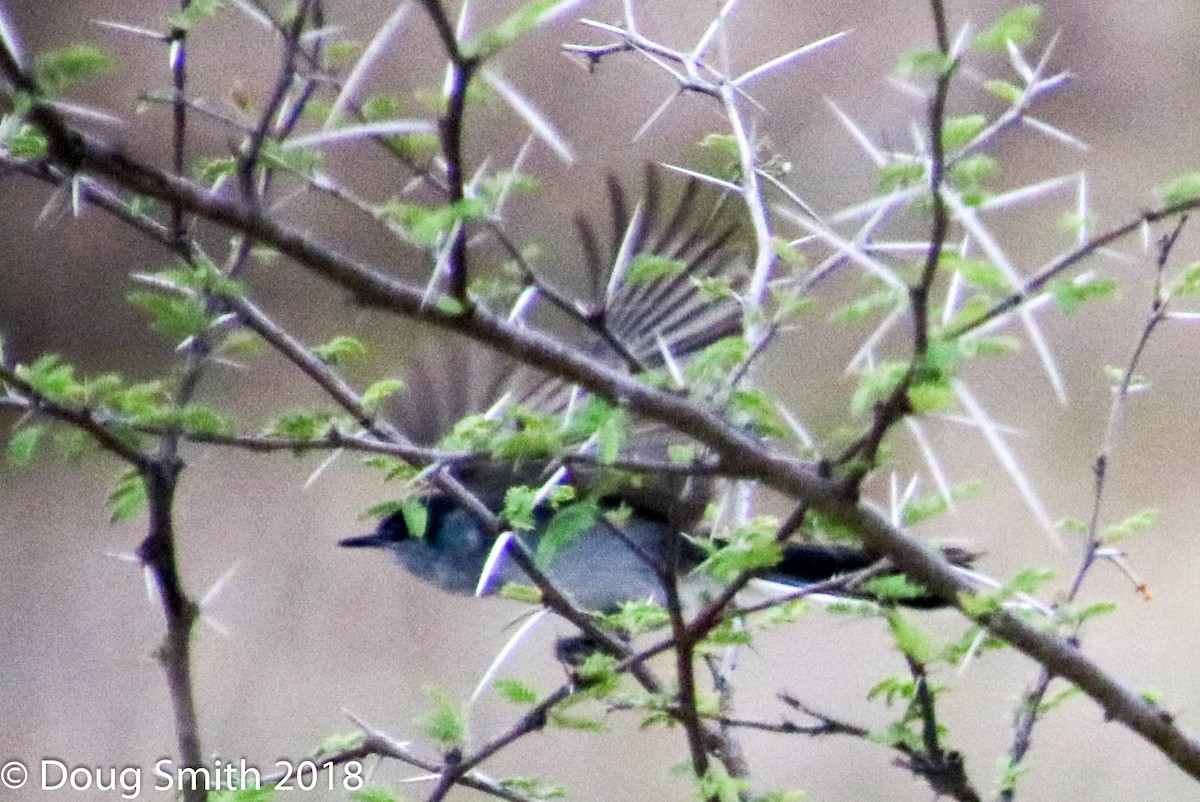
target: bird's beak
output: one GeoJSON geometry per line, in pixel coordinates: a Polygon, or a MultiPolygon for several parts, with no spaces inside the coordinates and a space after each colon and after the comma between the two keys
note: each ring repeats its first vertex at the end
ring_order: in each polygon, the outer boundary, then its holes
{"type": "Polygon", "coordinates": [[[361,547],[375,547],[382,548],[387,546],[389,539],[376,532],[370,534],[346,538],[339,541],[338,545],[344,547],[356,548],[361,547]]]}

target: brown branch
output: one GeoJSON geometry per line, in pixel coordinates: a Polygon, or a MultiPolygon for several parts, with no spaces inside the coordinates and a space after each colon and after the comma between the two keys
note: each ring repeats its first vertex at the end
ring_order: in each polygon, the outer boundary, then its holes
{"type": "MultiPolygon", "coordinates": [[[[1135,375],[1151,336],[1167,315],[1171,297],[1163,292],[1163,276],[1173,249],[1188,219],[1187,215],[1182,215],[1173,230],[1160,239],[1150,312],[1134,347],[1111,403],[1107,423],[1093,468],[1094,483],[1091,510],[1083,556],[1063,603],[1068,605],[1075,600],[1097,559],[1102,542],[1100,527],[1101,514],[1110,458],[1115,442],[1117,426],[1135,380],[1135,375]]],[[[1009,751],[1009,772],[1023,762],[1032,744],[1032,733],[1042,714],[1042,706],[1054,675],[1044,668],[1032,686],[1025,694],[1015,717],[1013,741],[1009,751]]],[[[1009,802],[1015,797],[1015,787],[1009,786],[1002,790],[1000,799],[1009,802]]],[[[1071,637],[1071,643],[1078,643],[1078,627],[1071,637]]]]}
{"type": "MultiPolygon", "coordinates": [[[[365,758],[375,756],[394,759],[431,773],[440,772],[443,763],[417,755],[406,743],[400,742],[383,732],[367,726],[355,716],[350,716],[363,731],[362,743],[328,754],[316,754],[310,760],[322,769],[360,761],[365,758]]],[[[502,784],[477,771],[469,771],[458,779],[458,784],[508,802],[535,802],[530,798],[509,789],[502,784]]],[[[263,775],[261,785],[265,787],[279,783],[289,776],[289,769],[272,774],[263,775]]]]}
{"type": "MultiPolygon", "coordinates": [[[[29,119],[47,135],[51,156],[70,172],[79,170],[105,176],[129,190],[181,206],[207,220],[230,227],[289,256],[298,263],[351,293],[360,303],[459,332],[526,363],[551,371],[607,400],[619,401],[632,411],[671,426],[703,443],[721,457],[732,476],[752,477],[851,526],[868,548],[891,559],[899,569],[943,600],[970,607],[967,615],[1056,674],[1076,684],[1103,707],[1108,716],[1135,730],[1189,775],[1200,778],[1200,744],[1177,728],[1171,716],[1108,676],[1100,667],[1069,642],[1037,628],[1002,609],[979,612],[972,590],[940,555],[930,553],[878,513],[847,496],[845,484],[823,477],[808,464],[771,453],[765,446],[683,399],[645,386],[537,332],[514,327],[478,308],[459,314],[423,302],[422,292],[316,242],[308,235],[267,218],[234,199],[223,198],[134,160],[122,151],[68,127],[51,107],[38,103],[29,111],[29,119]]],[[[6,48],[0,47],[0,70],[15,87],[36,94],[36,88],[6,48]]],[[[1200,206],[1198,198],[1141,214],[1141,220],[1154,221],[1200,206]]],[[[1119,228],[1077,250],[1075,260],[1121,235],[1119,228]]]]}
{"type": "MultiPolygon", "coordinates": [[[[450,204],[459,205],[466,197],[466,177],[463,148],[463,127],[468,89],[479,64],[478,58],[464,53],[444,8],[439,0],[420,0],[433,21],[450,64],[450,76],[446,99],[446,109],[439,119],[439,128],[450,204]]],[[[467,306],[471,304],[468,294],[468,265],[466,220],[453,227],[447,253],[448,291],[450,296],[467,306]]]]}

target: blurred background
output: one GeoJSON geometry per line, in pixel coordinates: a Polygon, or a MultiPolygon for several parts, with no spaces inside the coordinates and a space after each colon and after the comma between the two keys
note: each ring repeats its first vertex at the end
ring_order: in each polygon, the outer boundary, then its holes
{"type": "MultiPolygon", "coordinates": [[[[448,597],[415,581],[380,557],[337,550],[336,540],[369,527],[358,516],[391,490],[346,457],[306,484],[318,461],[189,448],[178,510],[180,559],[187,588],[198,597],[236,567],[205,611],[194,654],[202,742],[207,753],[268,768],[278,759],[300,760],[330,733],[354,730],[345,710],[403,739],[428,706],[424,688],[436,684],[464,699],[505,638],[520,605],[448,597]]],[[[164,677],[153,657],[163,621],[129,555],[143,538],[142,522],[109,525],[105,503],[119,466],[94,457],[77,466],[43,458],[23,471],[0,465],[0,760],[56,758],[72,766],[149,766],[176,750],[164,677]]],[[[1003,188],[1086,169],[1097,231],[1124,221],[1154,201],[1153,187],[1197,165],[1200,9],[1186,0],[1133,3],[1062,0],[1046,7],[1042,41],[1058,33],[1050,69],[1071,71],[1072,85],[1039,105],[1037,115],[1088,142],[1084,154],[1023,129],[1002,137],[994,153],[1004,165],[1003,188]]],[[[1186,730],[1200,729],[1195,582],[1194,448],[1199,441],[1197,331],[1178,323],[1158,330],[1142,368],[1154,389],[1131,402],[1112,463],[1106,512],[1113,522],[1145,506],[1162,510],[1154,531],[1129,545],[1131,562],[1154,594],[1146,603],[1111,566],[1093,572],[1084,598],[1117,600],[1121,610],[1088,626],[1084,645],[1103,666],[1136,690],[1155,690],[1186,730]]],[[[831,98],[883,146],[905,147],[923,108],[888,82],[896,55],[932,41],[928,9],[918,2],[745,0],[727,32],[736,73],[838,30],[853,30],[842,42],[754,84],[756,132],[792,163],[791,184],[821,213],[875,193],[874,171],[824,102],[831,98]]],[[[53,213],[36,226],[51,191],[18,175],[0,180],[0,329],[8,353],[22,362],[55,351],[90,375],[115,370],[137,380],[157,375],[173,364],[172,343],[148,331],[143,316],[124,302],[128,273],[166,267],[167,255],[93,209],[74,220],[53,213]]],[[[565,23],[530,36],[502,58],[504,75],[558,126],[579,157],[569,168],[538,147],[526,168],[540,177],[544,191],[520,200],[510,223],[520,240],[541,242],[547,260],[576,258],[569,219],[578,211],[603,219],[604,175],[636,180],[646,161],[690,159],[701,136],[725,126],[714,105],[686,96],[636,145],[630,138],[674,87],[663,74],[632,55],[607,59],[592,74],[560,53],[559,44],[604,41],[578,24],[565,23]]],[[[1053,519],[1087,517],[1092,490],[1091,466],[1109,407],[1104,365],[1124,365],[1150,306],[1151,259],[1090,263],[1123,283],[1119,298],[1071,315],[1040,315],[1067,382],[1071,404],[1061,407],[1029,352],[968,373],[977,396],[999,420],[1024,432],[1011,442],[1053,519]]],[[[774,696],[782,690],[830,714],[871,727],[889,722],[889,711],[864,697],[882,674],[905,672],[880,623],[815,614],[758,642],[740,668],[739,712],[772,720],[785,713],[774,696]]],[[[100,129],[146,159],[167,163],[167,113],[139,96],[169,86],[164,47],[93,25],[107,19],[156,29],[174,5],[146,0],[4,0],[1,6],[28,54],[88,38],[120,55],[120,72],[86,86],[79,99],[124,117],[126,125],[100,129]]],[[[1076,700],[1037,727],[1021,799],[1192,798],[1196,784],[1085,701],[1076,700]]],[[[567,784],[575,800],[689,798],[690,787],[671,770],[686,758],[679,733],[636,732],[636,719],[615,715],[610,724],[629,738],[550,731],[527,739],[485,767],[494,776],[538,775],[567,784]]],[[[982,567],[1002,577],[1030,564],[1072,575],[1080,544],[1068,536],[1061,551],[1048,542],[976,432],[931,425],[936,447],[956,480],[984,480],[986,491],[923,535],[965,537],[987,553],[982,567]]],[[[802,787],[812,800],[929,799],[929,788],[892,765],[893,753],[865,742],[746,734],[757,789],[802,787]]],[[[944,704],[944,723],[978,785],[987,790],[1011,741],[1013,706],[1037,669],[1017,654],[1000,654],[938,680],[954,689],[944,704]]],[[[343,332],[386,344],[370,368],[384,373],[412,339],[403,323],[358,310],[322,283],[281,264],[254,272],[250,286],[276,318],[313,344],[343,332]]],[[[836,426],[855,383],[841,374],[857,335],[816,323],[793,336],[759,375],[821,434],[836,426]]],[[[261,103],[278,67],[278,42],[235,10],[196,30],[189,53],[193,94],[227,102],[235,88],[261,103]]],[[[259,359],[248,372],[213,371],[203,390],[257,423],[282,407],[320,401],[308,384],[271,359],[259,359]]],[[[307,198],[286,208],[288,218],[375,264],[413,272],[420,260],[359,219],[307,198]]],[[[1071,241],[1056,223],[1075,201],[1067,193],[988,219],[1018,266],[1031,271],[1071,241]]],[[[430,27],[418,11],[369,85],[372,91],[438,91],[441,57],[430,27]]],[[[644,33],[685,49],[708,24],[716,2],[641,3],[644,33]]],[[[470,159],[512,160],[527,134],[521,121],[497,104],[470,121],[470,159]]],[[[368,199],[386,199],[405,178],[353,148],[331,153],[328,169],[368,199]]],[[[329,18],[346,39],[367,40],[394,8],[385,0],[328,0],[329,18]]],[[[550,689],[562,679],[548,656],[554,626],[518,654],[510,671],[550,689]]],[[[228,155],[237,142],[230,132],[196,119],[192,155],[228,155]]],[[[949,4],[952,24],[984,27],[1008,6],[975,0],[949,4]]],[[[476,740],[501,732],[515,711],[486,700],[470,713],[476,740]]],[[[921,620],[947,637],[961,628],[954,613],[934,613],[921,620]]],[[[477,14],[479,28],[520,4],[493,0],[477,14]]],[[[968,90],[953,99],[962,110],[1000,110],[968,90]]],[[[1179,263],[1195,258],[1197,238],[1188,231],[1174,255],[1179,263]]],[[[615,23],[619,4],[596,2],[585,13],[615,23]]],[[[375,779],[395,783],[409,770],[387,763],[375,779]]],[[[224,232],[206,229],[203,238],[219,252],[224,232]]],[[[1008,76],[1000,58],[977,66],[1008,76]]],[[[35,799],[39,794],[0,792],[0,799],[35,799]]],[[[69,798],[115,799],[94,791],[69,798]]]]}

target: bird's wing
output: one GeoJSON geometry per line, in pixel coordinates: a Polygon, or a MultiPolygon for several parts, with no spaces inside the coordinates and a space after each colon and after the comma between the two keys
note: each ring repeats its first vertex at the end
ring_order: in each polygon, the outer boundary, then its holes
{"type": "MultiPolygon", "coordinates": [[[[689,179],[668,203],[657,171],[649,169],[641,199],[632,205],[617,180],[607,181],[612,232],[605,247],[589,222],[577,218],[576,227],[589,291],[581,297],[566,295],[551,288],[552,276],[528,276],[520,316],[525,325],[540,328],[616,370],[634,375],[650,370],[677,371],[705,347],[742,332],[742,309],[732,293],[713,294],[700,285],[715,280],[736,288],[745,263],[739,239],[741,222],[719,190],[689,179]]],[[[441,336],[427,344],[405,368],[408,386],[391,412],[403,430],[418,443],[440,443],[466,415],[483,415],[513,428],[532,426],[530,419],[513,414],[514,409],[563,420],[586,403],[586,397],[570,383],[515,364],[469,339],[441,336]]],[[[536,483],[547,476],[545,460],[499,460],[466,469],[459,478],[472,489],[536,483]]],[[[666,460],[669,447],[681,439],[665,427],[634,420],[623,443],[622,457],[666,460]]],[[[631,504],[676,519],[683,480],[669,479],[665,488],[652,485],[630,491],[631,504]]],[[[691,503],[687,518],[703,508],[703,503],[691,503]]]]}

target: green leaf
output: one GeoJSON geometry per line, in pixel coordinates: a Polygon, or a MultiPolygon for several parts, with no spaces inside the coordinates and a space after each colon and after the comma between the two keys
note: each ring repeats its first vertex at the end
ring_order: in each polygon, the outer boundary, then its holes
{"type": "Polygon", "coordinates": [[[518,680],[510,678],[499,678],[493,684],[493,688],[501,698],[511,703],[521,705],[533,705],[539,700],[539,694],[533,688],[518,680]]]}
{"type": "Polygon", "coordinates": [[[696,459],[697,453],[697,446],[690,444],[681,444],[677,443],[668,445],[668,459],[675,464],[690,464],[696,459]]]}
{"type": "Polygon", "coordinates": [[[237,159],[232,156],[220,156],[199,160],[193,168],[193,173],[198,180],[207,184],[214,184],[223,179],[227,179],[236,175],[239,164],[237,159]]]}
{"type": "Polygon", "coordinates": [[[540,605],[543,600],[542,592],[535,586],[518,583],[508,582],[500,588],[499,595],[504,598],[523,603],[535,605],[540,605]]]}
{"type": "Polygon", "coordinates": [[[400,502],[400,511],[403,516],[406,528],[410,536],[420,539],[425,537],[428,531],[428,523],[429,511],[427,505],[416,499],[405,499],[400,502]]]}
{"type": "Polygon", "coordinates": [[[1042,585],[1056,578],[1057,573],[1051,570],[1043,569],[1026,568],[1019,571],[1005,586],[1004,590],[1009,593],[1035,594],[1042,585]]]}
{"type": "Polygon", "coordinates": [[[572,501],[576,498],[576,491],[574,487],[570,485],[558,485],[551,490],[549,497],[549,504],[552,509],[558,509],[559,507],[572,501]]]}
{"type": "Polygon", "coordinates": [[[42,53],[35,58],[34,77],[40,89],[49,94],[59,94],[79,82],[109,74],[117,68],[117,60],[108,52],[96,46],[87,44],[75,44],[42,53]]]}
{"type": "Polygon", "coordinates": [[[537,778],[512,777],[500,779],[500,785],[524,798],[538,801],[542,800],[563,799],[567,798],[567,793],[565,788],[559,785],[550,784],[537,778]]]}
{"type": "Polygon", "coordinates": [[[376,412],[394,395],[404,389],[404,382],[399,379],[383,379],[372,384],[362,393],[362,404],[365,410],[372,413],[376,412]]]}
{"type": "Polygon", "coordinates": [[[479,190],[480,196],[494,203],[505,191],[510,195],[529,195],[536,191],[541,185],[535,176],[513,171],[499,171],[485,178],[479,190]]]}
{"type": "Polygon", "coordinates": [[[156,330],[174,339],[181,340],[201,334],[210,326],[214,317],[197,297],[168,296],[157,292],[137,291],[128,294],[127,298],[130,303],[150,314],[152,327],[156,330]]]}
{"type": "Polygon", "coordinates": [[[406,103],[407,99],[395,94],[381,94],[368,95],[362,102],[360,111],[365,121],[370,122],[377,122],[408,117],[407,111],[408,107],[406,103]]]}
{"type": "Polygon", "coordinates": [[[851,399],[851,412],[856,415],[862,415],[871,410],[874,404],[887,398],[899,385],[908,370],[908,365],[902,362],[889,362],[882,362],[872,371],[861,376],[859,384],[851,399]]]}
{"type": "Polygon", "coordinates": [[[685,375],[690,382],[703,388],[723,386],[732,371],[738,367],[749,354],[749,346],[743,337],[738,336],[724,338],[704,348],[695,355],[685,369],[685,375]]]}
{"type": "Polygon", "coordinates": [[[1095,300],[1108,298],[1114,295],[1118,287],[1117,281],[1111,280],[1104,280],[1095,279],[1083,282],[1067,281],[1056,283],[1052,289],[1057,307],[1065,314],[1070,314],[1077,310],[1081,304],[1095,300]]]}
{"type": "Polygon", "coordinates": [[[686,265],[684,261],[657,254],[641,253],[632,258],[624,278],[624,286],[635,287],[656,281],[665,277],[681,275],[686,269],[686,265]]]}
{"type": "Polygon", "coordinates": [[[45,432],[45,427],[41,425],[26,425],[13,434],[8,443],[8,458],[11,465],[22,466],[28,464],[32,459],[45,432]]]}
{"type": "Polygon", "coordinates": [[[987,125],[987,118],[981,114],[970,114],[948,117],[944,122],[942,134],[944,148],[948,150],[957,150],[963,148],[984,130],[987,125]]]}
{"type": "Polygon", "coordinates": [[[509,487],[506,493],[502,515],[512,529],[522,531],[532,531],[535,527],[535,509],[537,490],[533,488],[524,486],[509,487]]]}
{"type": "Polygon", "coordinates": [[[433,687],[425,689],[433,709],[417,721],[417,725],[424,735],[437,743],[446,751],[460,747],[465,739],[466,726],[460,708],[452,699],[447,691],[440,688],[433,687]]]}
{"type": "Polygon", "coordinates": [[[752,641],[750,631],[745,627],[738,624],[732,619],[726,619],[704,636],[703,645],[721,650],[729,646],[741,646],[750,645],[752,641]]]}
{"type": "MultiPolygon", "coordinates": [[[[621,448],[628,437],[629,415],[625,410],[609,404],[601,399],[592,397],[587,400],[579,411],[572,416],[567,438],[573,442],[582,442],[595,437],[595,455],[602,464],[611,464],[619,457],[621,448]]],[[[551,428],[553,441],[559,440],[561,436],[556,425],[551,428]]]]}
{"type": "Polygon", "coordinates": [[[315,346],[311,349],[313,353],[329,365],[343,365],[351,361],[363,358],[367,352],[366,346],[362,341],[349,336],[341,335],[333,338],[325,343],[315,346]]]}
{"type": "Polygon", "coordinates": [[[537,550],[537,561],[543,568],[552,564],[557,555],[586,531],[596,525],[599,515],[599,505],[594,499],[567,505],[558,510],[545,528],[537,550]]]}
{"type": "Polygon", "coordinates": [[[29,124],[20,124],[10,135],[4,144],[10,156],[17,159],[38,159],[44,157],[48,152],[48,142],[44,134],[35,127],[29,124]]]}
{"type": "Polygon", "coordinates": [[[613,656],[598,651],[588,654],[581,665],[576,668],[576,677],[586,688],[588,695],[594,698],[602,698],[610,694],[618,688],[620,681],[620,675],[617,670],[618,661],[613,656]]]}
{"type": "Polygon", "coordinates": [[[868,735],[868,740],[894,748],[902,749],[913,754],[921,754],[924,747],[923,740],[920,735],[914,732],[903,722],[894,722],[883,730],[873,730],[868,735]]]}
{"type": "Polygon", "coordinates": [[[74,367],[61,361],[61,356],[50,354],[41,357],[28,366],[18,366],[16,370],[17,375],[29,384],[39,393],[49,398],[58,400],[66,398],[82,385],[74,379],[74,367]]]}
{"type": "Polygon", "coordinates": [[[270,802],[277,798],[274,787],[265,785],[261,787],[250,786],[233,790],[212,791],[208,796],[209,802],[270,802]]]}
{"type": "Polygon", "coordinates": [[[729,394],[728,413],[731,423],[739,428],[750,429],[760,436],[777,438],[785,436],[789,430],[770,396],[765,391],[754,389],[738,389],[729,394]]]}
{"type": "Polygon", "coordinates": [[[210,406],[198,403],[192,403],[182,406],[166,406],[135,416],[137,422],[164,426],[175,429],[202,434],[224,435],[231,433],[234,429],[233,423],[225,414],[210,406]]]}
{"type": "Polygon", "coordinates": [[[699,798],[706,800],[716,800],[716,802],[741,802],[742,798],[749,789],[749,784],[746,780],[730,775],[723,764],[715,760],[709,762],[709,768],[703,777],[698,778],[698,790],[699,798]]]}
{"type": "Polygon", "coordinates": [[[954,66],[954,58],[950,54],[935,50],[927,50],[910,51],[901,55],[897,61],[896,70],[900,77],[910,79],[928,76],[936,77],[948,73],[954,66]]]}
{"type": "Polygon", "coordinates": [[[1024,94],[1024,89],[1011,82],[999,79],[986,81],[984,85],[985,90],[1011,104],[1015,105],[1020,102],[1024,94]]]}
{"type": "Polygon", "coordinates": [[[360,731],[352,731],[333,734],[323,739],[313,752],[314,759],[336,755],[361,747],[365,740],[365,735],[360,731]]]}
{"type": "Polygon", "coordinates": [[[893,575],[874,578],[863,583],[863,590],[872,598],[882,602],[901,601],[916,599],[925,596],[928,592],[926,588],[909,580],[904,575],[893,575]]]}
{"type": "Polygon", "coordinates": [[[670,621],[669,610],[647,599],[623,602],[616,611],[603,616],[604,626],[633,635],[645,633],[661,629],[669,625],[670,621]]]}
{"type": "Polygon", "coordinates": [[[390,500],[373,505],[358,516],[358,520],[372,520],[387,517],[401,511],[405,500],[390,500]]]}
{"type": "Polygon", "coordinates": [[[937,657],[938,647],[929,635],[921,628],[897,611],[890,611],[887,617],[889,628],[897,648],[907,656],[919,663],[926,663],[937,657]]]}
{"type": "Polygon", "coordinates": [[[954,407],[957,401],[957,396],[949,381],[944,378],[937,377],[932,379],[923,380],[915,382],[909,387],[907,394],[909,404],[913,412],[919,415],[942,411],[954,407]]]}
{"type": "Polygon", "coordinates": [[[716,163],[715,177],[735,180],[741,176],[741,150],[737,138],[731,134],[718,132],[705,135],[697,145],[710,159],[716,163]]]}
{"type": "Polygon", "coordinates": [[[110,521],[114,523],[129,520],[139,515],[146,506],[148,498],[146,485],[142,476],[135,471],[130,471],[122,476],[117,487],[108,498],[111,511],[110,521]]]}
{"type": "MultiPolygon", "coordinates": [[[[781,264],[790,268],[803,267],[807,262],[806,255],[788,240],[774,235],[771,240],[772,249],[781,264]]],[[[784,293],[799,296],[799,291],[789,287],[778,286],[771,289],[772,295],[780,295],[784,293]]],[[[777,300],[778,305],[783,307],[785,303],[777,300]]]]}
{"type": "Polygon", "coordinates": [[[478,36],[463,46],[464,53],[469,57],[488,59],[539,26],[548,13],[558,4],[560,0],[534,0],[511,14],[496,26],[478,36]]]}
{"type": "Polygon", "coordinates": [[[907,304],[907,297],[898,290],[888,288],[859,297],[854,301],[832,312],[829,318],[831,322],[841,324],[855,324],[866,320],[882,312],[889,312],[899,304],[907,304]]]}
{"type": "Polygon", "coordinates": [[[816,309],[818,304],[816,299],[804,295],[802,290],[792,287],[777,286],[770,290],[770,299],[772,306],[771,322],[777,325],[784,325],[792,323],[816,309]]]}
{"type": "Polygon", "coordinates": [[[419,472],[417,467],[395,457],[385,455],[376,454],[362,457],[362,465],[384,473],[384,481],[390,481],[401,480],[406,482],[415,480],[419,472]]]}
{"type": "Polygon", "coordinates": [[[1128,540],[1153,525],[1158,518],[1158,509],[1144,509],[1115,524],[1106,527],[1101,534],[1100,539],[1103,543],[1110,545],[1128,540]]]}
{"type": "Polygon", "coordinates": [[[753,802],[804,802],[807,798],[807,793],[801,790],[791,789],[783,789],[779,790],[771,791],[759,796],[753,797],[753,802]]]}
{"type": "Polygon", "coordinates": [[[395,224],[406,239],[418,247],[431,248],[449,234],[456,224],[487,219],[488,212],[486,202],[479,198],[465,198],[455,203],[432,206],[413,203],[396,199],[383,204],[377,212],[381,218],[395,224]]]}
{"type": "Polygon", "coordinates": [[[1051,696],[1046,697],[1038,707],[1039,714],[1044,714],[1052,711],[1071,699],[1079,697],[1083,695],[1083,691],[1077,686],[1073,685],[1051,696]]]}
{"type": "Polygon", "coordinates": [[[565,447],[567,434],[556,417],[514,404],[504,409],[504,418],[491,444],[491,450],[495,456],[505,458],[542,458],[557,454],[565,447]]]}
{"type": "Polygon", "coordinates": [[[985,50],[1006,51],[1009,40],[1019,47],[1030,44],[1036,40],[1036,28],[1043,14],[1041,6],[1030,4],[1012,9],[1000,17],[992,26],[975,37],[973,43],[975,47],[985,50]]]}
{"type": "Polygon", "coordinates": [[[1085,607],[1074,613],[1072,617],[1078,625],[1082,625],[1092,618],[1110,614],[1117,611],[1118,605],[1112,602],[1099,602],[1085,607]]]}
{"type": "Polygon", "coordinates": [[[264,434],[277,437],[296,440],[314,440],[322,438],[328,435],[332,428],[332,415],[327,412],[313,412],[293,411],[281,415],[269,423],[264,434]]]}
{"type": "Polygon", "coordinates": [[[699,291],[714,301],[737,300],[738,297],[733,278],[728,276],[692,276],[692,282],[699,291]]]}
{"type": "Polygon", "coordinates": [[[914,697],[916,685],[914,680],[908,676],[889,676],[879,682],[868,691],[867,699],[872,700],[882,697],[887,706],[892,706],[896,700],[909,700],[914,697]]]}
{"type": "MultiPolygon", "coordinates": [[[[361,41],[349,40],[340,40],[328,43],[325,54],[326,59],[331,65],[339,67],[348,67],[358,60],[364,52],[364,45],[361,41]]],[[[320,115],[323,120],[329,114],[325,113],[320,115]]]]}
{"type": "Polygon", "coordinates": [[[581,716],[570,716],[555,708],[548,717],[548,723],[558,728],[582,732],[602,733],[606,731],[606,727],[603,721],[581,716]]]}
{"type": "MultiPolygon", "coordinates": [[[[903,522],[905,526],[913,526],[947,511],[949,503],[943,495],[935,492],[914,498],[906,504],[903,510],[903,522]]],[[[949,493],[951,500],[956,502],[977,494],[982,488],[982,484],[978,482],[969,482],[952,486],[949,493]]]]}
{"type": "Polygon", "coordinates": [[[190,31],[199,23],[217,16],[223,9],[225,0],[193,0],[188,6],[180,11],[168,16],[167,20],[171,28],[184,32],[190,31]]]}
{"type": "Polygon", "coordinates": [[[454,315],[462,315],[467,311],[467,307],[461,299],[445,295],[442,295],[436,299],[435,305],[437,309],[447,314],[454,315]]]}
{"type": "Polygon", "coordinates": [[[1111,365],[1104,368],[1105,372],[1112,390],[1116,391],[1126,387],[1129,393],[1141,392],[1152,387],[1149,378],[1141,374],[1133,374],[1126,378],[1127,369],[1111,365]]]}
{"type": "Polygon", "coordinates": [[[994,158],[986,154],[977,153],[958,160],[950,167],[949,176],[952,183],[961,190],[967,192],[978,192],[1001,173],[999,162],[994,158]]]}
{"type": "Polygon", "coordinates": [[[1192,262],[1179,271],[1173,284],[1172,294],[1176,296],[1186,296],[1193,295],[1200,291],[1200,262],[1192,262]]]}
{"type": "Polygon", "coordinates": [[[320,167],[324,161],[324,155],[320,149],[294,146],[272,140],[264,140],[261,154],[261,160],[264,166],[272,169],[290,173],[303,177],[311,177],[320,167]]]}
{"type": "Polygon", "coordinates": [[[805,518],[802,530],[806,538],[816,541],[843,542],[859,543],[855,529],[841,520],[813,508],[805,518]]]}
{"type": "Polygon", "coordinates": [[[778,521],[773,518],[760,516],[734,529],[723,543],[704,541],[697,542],[708,554],[700,569],[721,581],[730,581],[744,571],[757,571],[771,568],[779,564],[783,556],[783,547],[777,540],[778,521]]]}
{"type": "Polygon", "coordinates": [[[1010,792],[1015,791],[1019,780],[1025,776],[1030,770],[1029,763],[1014,764],[1010,759],[1003,764],[1000,777],[998,781],[998,787],[1001,792],[1010,792]]]}
{"type": "Polygon", "coordinates": [[[449,451],[468,451],[491,450],[493,442],[499,432],[502,422],[481,414],[465,416],[453,426],[449,434],[445,436],[439,444],[440,448],[449,451]]]}
{"type": "Polygon", "coordinates": [[[1159,189],[1159,194],[1163,197],[1164,203],[1169,206],[1173,206],[1200,199],[1200,172],[1193,172],[1178,176],[1159,189]]]}
{"type": "Polygon", "coordinates": [[[926,175],[925,166],[919,162],[900,160],[896,160],[878,167],[876,172],[878,186],[881,191],[888,192],[898,189],[923,183],[926,175]]]}

